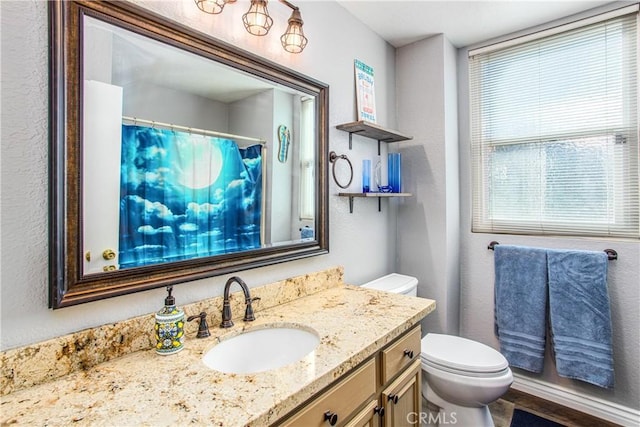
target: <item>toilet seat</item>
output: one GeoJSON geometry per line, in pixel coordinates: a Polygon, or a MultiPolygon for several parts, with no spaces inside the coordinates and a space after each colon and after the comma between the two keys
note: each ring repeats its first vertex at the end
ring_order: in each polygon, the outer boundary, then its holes
{"type": "Polygon", "coordinates": [[[469,376],[493,376],[504,373],[508,367],[508,363],[505,357],[494,349],[481,343],[455,336],[429,333],[421,341],[421,359],[423,364],[452,373],[469,376]]]}

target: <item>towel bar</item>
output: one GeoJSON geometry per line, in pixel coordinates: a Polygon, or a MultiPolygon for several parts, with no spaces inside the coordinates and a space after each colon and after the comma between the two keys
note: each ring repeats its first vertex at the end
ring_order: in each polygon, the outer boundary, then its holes
{"type": "MultiPolygon", "coordinates": [[[[616,260],[618,259],[618,255],[616,251],[612,249],[604,249],[604,251],[608,256],[608,260],[616,260]]],[[[495,245],[497,245],[500,243],[496,241],[491,241],[488,246],[489,251],[490,250],[494,250],[495,245]]]]}

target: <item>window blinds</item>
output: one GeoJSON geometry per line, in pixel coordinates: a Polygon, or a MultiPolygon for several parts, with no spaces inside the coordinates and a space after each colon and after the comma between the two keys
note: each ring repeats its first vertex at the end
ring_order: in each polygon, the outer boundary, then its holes
{"type": "Polygon", "coordinates": [[[473,232],[640,237],[639,215],[638,138],[638,41],[637,4],[635,11],[601,21],[591,18],[585,26],[573,24],[565,30],[556,29],[548,35],[511,40],[505,45],[471,52],[469,63],[471,118],[471,148],[473,171],[473,232]]]}

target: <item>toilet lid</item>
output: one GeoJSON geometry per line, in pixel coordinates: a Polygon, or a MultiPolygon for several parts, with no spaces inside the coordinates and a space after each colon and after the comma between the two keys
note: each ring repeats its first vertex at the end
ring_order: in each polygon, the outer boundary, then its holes
{"type": "Polygon", "coordinates": [[[396,273],[393,273],[364,284],[361,286],[367,288],[401,294],[406,293],[417,286],[418,280],[414,277],[396,273]]]}
{"type": "Polygon", "coordinates": [[[449,335],[428,333],[421,341],[421,356],[423,359],[449,369],[453,369],[466,372],[481,373],[485,373],[500,372],[508,367],[508,363],[504,356],[493,348],[478,342],[463,338],[449,335]]]}

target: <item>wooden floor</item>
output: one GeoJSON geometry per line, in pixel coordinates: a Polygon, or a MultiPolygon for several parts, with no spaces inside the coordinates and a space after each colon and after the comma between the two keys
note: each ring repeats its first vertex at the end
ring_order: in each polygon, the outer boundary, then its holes
{"type": "Polygon", "coordinates": [[[539,416],[569,427],[613,427],[619,425],[577,411],[552,402],[516,390],[510,389],[502,398],[490,405],[490,411],[496,427],[509,427],[511,422],[512,413],[515,408],[523,409],[539,416]]]}

